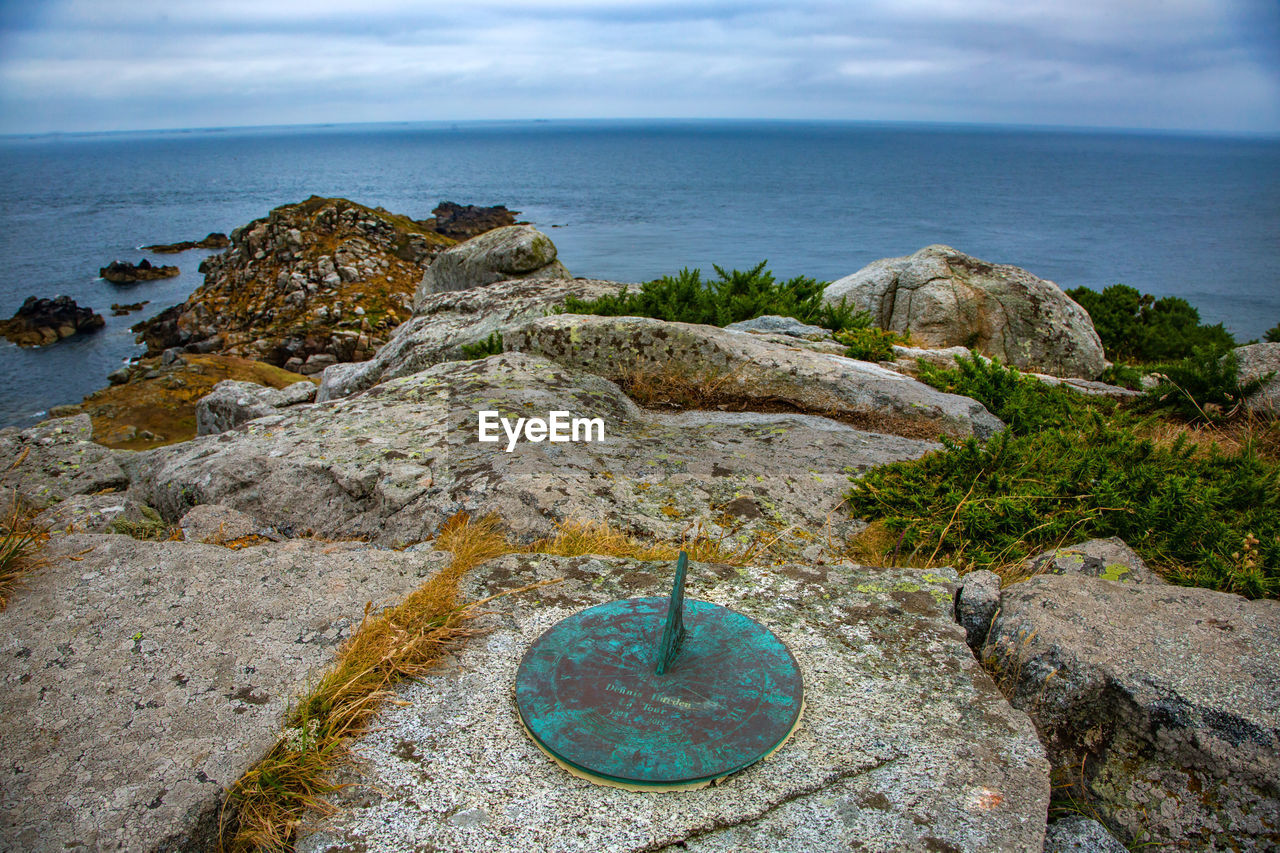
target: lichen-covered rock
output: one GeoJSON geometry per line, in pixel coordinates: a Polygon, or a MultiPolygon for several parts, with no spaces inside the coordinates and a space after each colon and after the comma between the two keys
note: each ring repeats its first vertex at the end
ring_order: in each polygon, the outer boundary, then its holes
{"type": "Polygon", "coordinates": [[[253,517],[228,507],[215,504],[202,504],[191,509],[181,518],[180,525],[184,541],[212,544],[220,544],[250,536],[256,532],[261,526],[253,517]]]}
{"type": "Polygon", "coordinates": [[[1043,853],[1128,853],[1128,849],[1107,832],[1105,828],[1095,820],[1079,815],[1072,815],[1049,824],[1043,853]]]}
{"type": "Polygon", "coordinates": [[[283,206],[232,232],[228,250],[203,260],[204,283],[183,303],[132,327],[152,357],[175,345],[191,352],[213,352],[249,358],[280,366],[295,357],[303,361],[313,354],[325,353],[340,361],[367,360],[409,314],[413,291],[432,257],[454,243],[421,222],[346,200],[313,196],[304,202],[283,206]]]}
{"type": "Polygon", "coordinates": [[[431,294],[475,288],[511,279],[567,279],[572,277],[557,259],[557,250],[549,237],[530,226],[513,225],[486,232],[454,247],[436,257],[424,274],[415,294],[415,308],[420,313],[424,299],[431,294]]]}
{"type": "Polygon", "coordinates": [[[217,850],[216,819],[226,788],[266,752],[280,734],[285,709],[331,660],[337,645],[360,624],[366,601],[378,608],[398,602],[440,565],[441,554],[402,554],[355,543],[325,543],[300,540],[237,550],[182,542],[140,542],[126,536],[78,535],[54,538],[44,554],[50,564],[29,578],[5,611],[0,670],[5,726],[0,746],[0,850],[217,850]]]}
{"type": "Polygon", "coordinates": [[[993,619],[999,606],[1001,585],[1001,578],[993,572],[986,570],[978,570],[967,573],[963,578],[961,586],[957,593],[955,604],[956,621],[965,629],[967,642],[970,647],[976,650],[982,647],[993,619]]]}
{"type": "Polygon", "coordinates": [[[1026,717],[1010,708],[970,652],[950,612],[955,573],[842,566],[793,565],[743,569],[692,563],[686,587],[688,596],[725,605],[764,624],[789,646],[804,676],[806,706],[798,730],[774,755],[704,790],[640,794],[596,785],[567,773],[545,756],[524,733],[511,696],[517,665],[532,641],[559,620],[590,605],[633,596],[667,594],[672,566],[626,560],[529,556],[503,557],[478,567],[463,584],[468,600],[506,592],[539,580],[563,578],[564,582],[493,600],[474,624],[480,633],[458,650],[448,666],[397,689],[402,704],[387,705],[355,747],[360,772],[346,780],[360,783],[337,798],[343,812],[297,844],[302,853],[335,853],[340,850],[573,851],[872,851],[1041,851],[1050,786],[1042,749],[1026,717]]]}
{"type": "Polygon", "coordinates": [[[932,347],[965,346],[1020,369],[1066,377],[1096,378],[1106,366],[1102,346],[1087,312],[1068,297],[1054,284],[1015,266],[989,263],[942,245],[931,245],[909,256],[879,260],[829,285],[823,296],[829,303],[845,300],[854,307],[870,311],[879,327],[909,334],[915,340],[932,347]]]}
{"type": "Polygon", "coordinates": [[[709,326],[669,322],[649,318],[554,315],[532,321],[504,335],[506,349],[544,356],[569,367],[587,370],[615,380],[643,371],[670,372],[693,379],[713,380],[727,393],[764,402],[789,404],[800,411],[843,417],[867,429],[930,438],[942,435],[988,437],[1004,428],[1002,423],[975,400],[942,392],[874,364],[782,344],[709,326]]]}
{"type": "Polygon", "coordinates": [[[118,519],[131,524],[144,524],[152,520],[147,514],[147,508],[121,493],[72,495],[42,511],[34,520],[35,526],[51,533],[114,533],[113,524],[118,519]]]}
{"type": "Polygon", "coordinates": [[[1228,593],[1158,584],[1124,584],[1076,575],[1042,575],[1006,588],[982,655],[1011,702],[1034,720],[1059,782],[1092,807],[1121,841],[1186,849],[1275,850],[1280,844],[1280,604],[1277,600],[1248,600],[1228,593]]]}
{"type": "Polygon", "coordinates": [[[1047,550],[1027,560],[1026,569],[1028,574],[1072,574],[1126,583],[1164,583],[1163,579],[1147,567],[1146,562],[1122,540],[1117,537],[1090,540],[1068,547],[1047,550]]]}
{"type": "Polygon", "coordinates": [[[1235,348],[1234,352],[1238,362],[1239,376],[1242,383],[1265,377],[1270,374],[1270,379],[1256,392],[1246,400],[1247,407],[1256,414],[1272,417],[1280,417],[1280,343],[1265,342],[1235,348]]]}
{"type": "Polygon", "coordinates": [[[266,525],[337,536],[366,535],[383,544],[416,542],[432,536],[442,522],[462,510],[477,518],[494,511],[523,538],[550,534],[556,520],[596,520],[669,541],[700,525],[713,535],[733,529],[744,539],[795,524],[835,542],[854,530],[840,504],[849,476],[890,461],[916,458],[939,446],[931,442],[864,432],[824,418],[803,415],[714,412],[654,413],[639,409],[615,384],[535,356],[507,353],[480,360],[444,363],[339,400],[284,409],[221,434],[131,455],[126,462],[133,476],[133,494],[175,521],[197,503],[220,503],[252,515],[266,525]],[[478,441],[478,411],[497,411],[515,429],[517,418],[548,418],[552,410],[603,422],[603,440],[558,442],[521,440],[512,445],[496,425],[493,442],[478,441]]]}
{"type": "Polygon", "coordinates": [[[763,334],[780,334],[798,338],[816,340],[830,338],[831,334],[829,330],[822,327],[803,323],[794,318],[776,315],[763,315],[755,318],[730,324],[724,327],[727,331],[748,332],[763,334]]]}
{"type": "Polygon", "coordinates": [[[408,375],[438,363],[462,358],[462,347],[478,344],[495,335],[501,335],[530,320],[547,314],[560,305],[571,295],[583,299],[592,299],[619,292],[625,285],[613,282],[575,279],[515,279],[466,290],[444,292],[423,297],[413,318],[396,329],[390,341],[369,361],[335,365],[324,370],[317,398],[320,402],[350,395],[385,380],[408,375]]]}
{"type": "Polygon", "coordinates": [[[112,451],[94,442],[93,426],[87,414],[47,420],[27,429],[9,428],[0,430],[0,486],[14,489],[18,497],[32,506],[46,507],[72,495],[87,494],[124,487],[129,481],[112,451]]]}

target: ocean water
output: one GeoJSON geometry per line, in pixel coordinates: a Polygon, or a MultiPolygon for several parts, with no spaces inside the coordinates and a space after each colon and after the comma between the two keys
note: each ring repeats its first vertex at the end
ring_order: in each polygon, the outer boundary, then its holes
{"type": "Polygon", "coordinates": [[[0,315],[10,317],[27,296],[65,293],[107,317],[105,330],[29,351],[0,341],[0,425],[31,423],[52,405],[75,402],[106,383],[106,374],[140,351],[127,327],[183,299],[203,280],[196,270],[203,251],[151,258],[181,267],[178,279],[119,287],[98,279],[96,270],[114,259],[139,261],[141,245],[190,239],[233,228],[312,194],[343,197],[423,219],[440,200],[509,206],[550,234],[574,275],[638,282],[687,267],[746,267],[766,258],[775,274],[837,279],[878,258],[907,254],[931,243],[945,243],[986,260],[1016,264],[1065,288],[1124,282],[1146,292],[1183,297],[1243,340],[1258,337],[1280,319],[1280,140],[1000,128],[840,123],[710,122],[555,122],[369,125],[0,138],[0,315]],[[142,313],[111,318],[109,303],[151,300],[142,313]]]}

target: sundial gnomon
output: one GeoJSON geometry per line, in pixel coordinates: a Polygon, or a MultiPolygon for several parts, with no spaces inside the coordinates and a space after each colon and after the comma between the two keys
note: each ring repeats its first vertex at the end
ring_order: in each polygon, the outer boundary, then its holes
{"type": "Polygon", "coordinates": [[[683,599],[688,557],[681,551],[670,597],[632,598],[591,607],[557,623],[533,643],[522,660],[516,678],[516,702],[525,728],[540,747],[573,771],[603,783],[642,789],[698,787],[747,767],[775,750],[797,726],[803,703],[803,685],[798,665],[784,644],[764,626],[742,614],[709,602],[683,599]]]}

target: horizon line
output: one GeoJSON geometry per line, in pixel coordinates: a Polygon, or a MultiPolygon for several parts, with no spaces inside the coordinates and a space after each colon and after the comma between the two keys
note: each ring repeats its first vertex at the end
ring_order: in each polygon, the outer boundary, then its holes
{"type": "Polygon", "coordinates": [[[523,125],[588,123],[715,124],[733,123],[894,126],[924,128],[986,129],[1051,132],[1102,133],[1139,135],[1229,138],[1256,140],[1280,140],[1280,130],[1264,131],[1209,129],[1140,127],[1109,125],[1038,124],[1033,123],[930,120],[769,117],[638,117],[578,117],[422,119],[346,122],[308,122],[284,124],[222,125],[95,130],[8,131],[0,133],[0,139],[113,136],[177,133],[221,133],[225,132],[411,126],[439,126],[444,129],[486,125],[518,124],[523,125]]]}

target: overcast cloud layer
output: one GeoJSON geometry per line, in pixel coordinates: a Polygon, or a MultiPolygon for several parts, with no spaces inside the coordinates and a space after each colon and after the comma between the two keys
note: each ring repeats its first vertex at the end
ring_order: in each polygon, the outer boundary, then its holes
{"type": "Polygon", "coordinates": [[[1275,0],[887,0],[879,2],[704,0],[638,2],[559,0],[476,0],[448,5],[408,0],[269,2],[265,0],[204,0],[196,5],[159,0],[26,0],[0,3],[0,133],[342,122],[530,118],[711,117],[912,120],[1280,132],[1280,3],[1275,0]]]}

